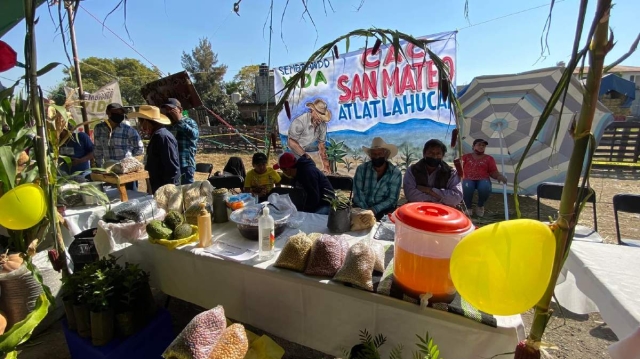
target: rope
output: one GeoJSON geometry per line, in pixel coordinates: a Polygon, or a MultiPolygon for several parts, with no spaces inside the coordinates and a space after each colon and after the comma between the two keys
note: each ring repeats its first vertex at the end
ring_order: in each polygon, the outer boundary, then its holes
{"type": "Polygon", "coordinates": [[[234,130],[236,134],[237,134],[249,144],[257,151],[259,151],[259,149],[250,141],[241,134],[238,130],[228,123],[217,114],[210,109],[203,105],[203,107],[217,119],[222,123],[228,127],[230,129],[234,130]]]}
{"type": "Polygon", "coordinates": [[[99,23],[110,32],[117,38],[131,49],[155,68],[159,71],[163,78],[164,77],[165,77],[164,73],[160,70],[160,68],[153,63],[127,42],[124,40],[106,25],[90,12],[87,10],[81,5],[78,6],[83,10],[89,15],[96,21],[99,23]]]}

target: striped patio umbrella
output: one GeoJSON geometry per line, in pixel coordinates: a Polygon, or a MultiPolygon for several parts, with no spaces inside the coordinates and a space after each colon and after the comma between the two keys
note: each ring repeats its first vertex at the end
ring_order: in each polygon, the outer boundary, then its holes
{"type": "MultiPolygon", "coordinates": [[[[513,192],[514,171],[538,122],[546,104],[561,78],[564,68],[554,67],[519,74],[476,77],[462,92],[459,98],[464,115],[460,131],[464,153],[471,153],[473,140],[480,138],[487,140],[489,144],[485,153],[493,156],[498,164],[503,164],[502,171],[509,180],[508,191],[513,192]]],[[[577,120],[582,104],[583,84],[577,79],[572,77],[564,108],[559,100],[547,122],[528,153],[519,174],[519,194],[535,195],[537,186],[543,182],[564,182],[574,143],[569,130],[574,119],[577,120]],[[560,126],[557,138],[554,144],[556,126],[560,126]]],[[[592,130],[598,142],[605,129],[613,120],[613,116],[605,106],[598,102],[592,130]]],[[[502,190],[502,186],[494,181],[493,186],[494,193],[502,190]]]]}

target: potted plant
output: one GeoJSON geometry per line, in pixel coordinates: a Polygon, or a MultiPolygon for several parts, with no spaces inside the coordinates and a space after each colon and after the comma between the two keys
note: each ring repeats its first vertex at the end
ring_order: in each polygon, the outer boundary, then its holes
{"type": "Polygon", "coordinates": [[[92,266],[87,266],[81,271],[73,274],[76,282],[75,287],[75,293],[73,296],[73,311],[77,329],[77,331],[80,337],[87,338],[91,336],[91,330],[90,313],[88,304],[88,300],[91,289],[91,270],[95,268],[92,266]]]}
{"type": "Polygon", "coordinates": [[[141,270],[137,264],[126,263],[124,268],[120,273],[116,290],[117,301],[116,320],[116,328],[118,333],[125,337],[132,335],[138,328],[144,326],[144,318],[146,315],[142,314],[135,310],[136,303],[140,294],[141,290],[148,281],[148,274],[141,270]]]}
{"type": "Polygon", "coordinates": [[[61,279],[62,283],[61,287],[62,293],[62,298],[65,312],[67,320],[68,328],[73,331],[77,331],[76,318],[74,312],[74,304],[76,300],[78,289],[79,284],[78,279],[78,275],[71,275],[67,276],[63,276],[61,279]]]}
{"type": "Polygon", "coordinates": [[[328,217],[327,227],[331,233],[344,233],[349,231],[351,226],[351,220],[350,216],[352,203],[347,195],[340,191],[330,192],[324,195],[324,200],[330,203],[330,211],[328,217]]]}
{"type": "Polygon", "coordinates": [[[114,335],[114,312],[112,304],[112,299],[114,292],[114,277],[118,268],[102,269],[98,268],[91,276],[92,280],[90,284],[91,290],[89,294],[88,301],[90,312],[91,334],[92,344],[96,346],[101,346],[110,342],[114,335]]]}

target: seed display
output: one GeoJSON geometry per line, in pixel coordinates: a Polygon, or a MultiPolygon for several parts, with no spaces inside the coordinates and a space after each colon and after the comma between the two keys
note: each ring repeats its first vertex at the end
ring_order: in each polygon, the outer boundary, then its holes
{"type": "Polygon", "coordinates": [[[222,305],[199,314],[193,318],[178,336],[165,351],[162,356],[166,359],[207,359],[221,336],[226,326],[226,319],[222,305]]]}
{"type": "Polygon", "coordinates": [[[242,324],[235,323],[226,328],[213,348],[209,356],[209,359],[243,359],[247,353],[249,348],[249,343],[245,329],[242,324]]]}
{"type": "Polygon", "coordinates": [[[311,249],[313,245],[313,242],[305,233],[301,232],[290,237],[281,252],[276,261],[275,266],[281,268],[293,270],[298,272],[302,272],[305,270],[311,249]]]}
{"type": "Polygon", "coordinates": [[[358,287],[369,291],[373,291],[373,287],[372,274],[376,258],[372,247],[364,241],[360,241],[351,247],[347,254],[344,264],[333,278],[333,280],[351,284],[358,287]]]}
{"type": "Polygon", "coordinates": [[[313,244],[305,273],[307,275],[333,277],[342,266],[344,262],[349,246],[348,242],[341,236],[326,235],[326,234],[317,240],[313,244]]]}

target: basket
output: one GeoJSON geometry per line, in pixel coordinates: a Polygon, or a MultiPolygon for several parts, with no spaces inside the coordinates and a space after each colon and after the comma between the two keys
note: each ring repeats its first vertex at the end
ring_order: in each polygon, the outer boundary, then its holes
{"type": "Polygon", "coordinates": [[[149,237],[149,242],[152,243],[162,245],[166,247],[171,250],[175,249],[180,246],[199,241],[198,227],[194,225],[191,225],[193,235],[182,239],[177,240],[159,239],[154,239],[149,237]]]}

